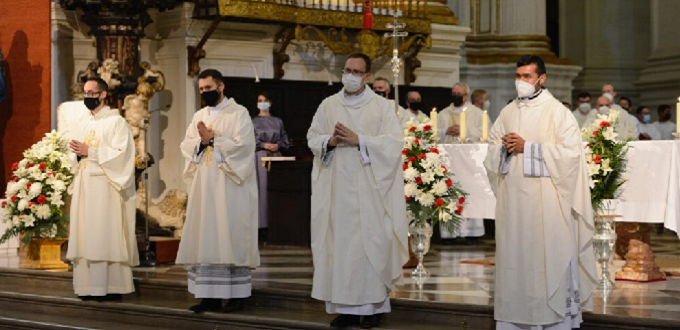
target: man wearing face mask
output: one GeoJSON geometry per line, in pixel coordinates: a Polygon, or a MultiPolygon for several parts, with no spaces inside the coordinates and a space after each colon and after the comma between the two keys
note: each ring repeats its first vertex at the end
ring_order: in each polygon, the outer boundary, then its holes
{"type": "Polygon", "coordinates": [[[484,90],[478,89],[480,90],[475,90],[472,94],[471,99],[472,97],[472,104],[478,108],[485,111],[489,111],[491,103],[489,101],[487,92],[484,90]]]}
{"type": "MultiPolygon", "coordinates": [[[[611,109],[617,110],[620,112],[617,126],[615,128],[616,133],[618,133],[617,139],[622,141],[633,140],[638,140],[637,120],[630,116],[621,108],[617,105],[613,104],[609,97],[603,95],[598,98],[596,103],[597,105],[598,113],[604,115],[608,115],[611,109]]],[[[597,116],[592,116],[587,119],[583,127],[590,127],[597,118],[597,116]]]]}
{"type": "Polygon", "coordinates": [[[468,95],[470,92],[468,85],[463,83],[455,83],[452,89],[452,104],[438,113],[438,133],[441,144],[459,144],[461,114],[464,110],[466,113],[466,118],[467,142],[478,142],[482,134],[482,123],[483,111],[474,105],[468,102],[468,95]]]}
{"type": "Polygon", "coordinates": [[[614,88],[613,84],[608,83],[603,85],[602,90],[602,95],[606,97],[610,102],[610,107],[619,111],[623,117],[627,117],[629,122],[632,124],[636,124],[636,116],[633,112],[632,106],[632,102],[627,98],[629,104],[629,108],[625,109],[619,105],[615,101],[617,92],[614,88]]]}
{"type": "MultiPolygon", "coordinates": [[[[416,91],[409,91],[407,94],[407,105],[408,109],[407,114],[407,118],[406,122],[411,121],[415,124],[419,124],[423,122],[428,117],[422,110],[423,108],[421,94],[416,91]]],[[[406,124],[401,126],[405,129],[406,124]]]]}
{"type": "Polygon", "coordinates": [[[628,97],[622,96],[619,101],[619,106],[625,110],[629,113],[632,114],[632,101],[628,97]]]}
{"type": "MultiPolygon", "coordinates": [[[[376,94],[383,97],[388,100],[390,100],[391,87],[390,83],[386,78],[380,77],[376,77],[373,84],[373,89],[376,94]]],[[[405,127],[409,119],[406,112],[404,108],[399,105],[397,110],[395,112],[399,121],[401,126],[405,127]]],[[[390,103],[394,109],[394,102],[390,102],[390,103]]]]}
{"type": "Polygon", "coordinates": [[[67,258],[73,262],[73,281],[75,292],[81,300],[110,301],[120,301],[123,294],[134,292],[132,268],[139,264],[135,233],[135,168],[134,164],[135,152],[134,141],[128,124],[118,111],[105,105],[104,101],[108,95],[108,86],[101,78],[89,78],[84,86],[84,104],[90,112],[87,118],[82,118],[70,126],[72,171],[76,175],[69,191],[72,195],[70,214],[70,226],[67,258]]]}
{"type": "Polygon", "coordinates": [[[547,79],[545,64],[538,56],[526,55],[517,62],[515,82],[518,98],[502,110],[489,135],[489,147],[485,163],[490,183],[497,197],[496,212],[496,255],[494,317],[497,322],[496,329],[577,329],[582,321],[581,309],[591,309],[597,275],[592,243],[594,228],[588,173],[580,130],[572,114],[546,89],[541,88],[547,79]]]}
{"type": "Polygon", "coordinates": [[[325,99],[318,108],[307,135],[308,144],[315,156],[312,174],[311,232],[314,269],[312,297],[325,302],[327,314],[340,314],[330,324],[337,329],[360,324],[362,328],[378,327],[383,314],[391,312],[389,293],[403,282],[402,265],[408,260],[406,207],[404,197],[404,184],[401,156],[403,145],[403,133],[389,101],[373,92],[366,84],[370,80],[371,60],[366,54],[349,55],[344,67],[342,80],[344,87],[340,92],[325,99]]]}
{"type": "Polygon", "coordinates": [[[586,121],[590,118],[596,116],[597,110],[591,108],[591,97],[590,93],[586,92],[582,92],[577,95],[578,101],[578,105],[577,109],[573,110],[572,112],[580,128],[583,128],[586,121]]]}
{"type": "Polygon", "coordinates": [[[637,125],[637,129],[639,133],[639,140],[661,140],[661,135],[655,126],[656,125],[651,124],[651,110],[647,107],[639,106],[636,111],[638,123],[637,125]]]}
{"type": "Polygon", "coordinates": [[[657,109],[659,121],[653,124],[659,132],[661,136],[661,140],[673,140],[675,139],[673,135],[676,131],[676,125],[671,120],[671,116],[672,110],[669,105],[660,105],[657,109]]]}
{"type": "Polygon", "coordinates": [[[187,185],[188,199],[186,220],[175,264],[183,264],[188,274],[188,291],[202,301],[189,308],[196,313],[211,311],[233,312],[244,309],[244,299],[251,295],[251,270],[260,265],[258,246],[258,194],[255,170],[255,135],[252,122],[247,109],[224,95],[223,77],[218,70],[208,69],[198,75],[198,89],[206,107],[195,113],[180,147],[185,160],[184,180],[187,185]],[[228,303],[222,308],[222,299],[229,299],[228,303]]]}

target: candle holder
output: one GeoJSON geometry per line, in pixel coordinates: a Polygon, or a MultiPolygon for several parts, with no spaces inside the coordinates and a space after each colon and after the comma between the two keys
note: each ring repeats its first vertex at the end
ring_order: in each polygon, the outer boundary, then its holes
{"type": "Polygon", "coordinates": [[[479,139],[481,141],[479,142],[485,144],[488,143],[488,138],[483,138],[483,137],[479,139]]]}
{"type": "Polygon", "coordinates": [[[680,140],[680,133],[676,132],[674,134],[673,132],[673,136],[675,137],[675,140],[680,140]]]}

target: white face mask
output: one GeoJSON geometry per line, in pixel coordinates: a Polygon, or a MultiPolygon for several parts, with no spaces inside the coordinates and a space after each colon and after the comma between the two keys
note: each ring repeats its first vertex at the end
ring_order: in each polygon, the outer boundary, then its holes
{"type": "Polygon", "coordinates": [[[603,96],[607,98],[610,102],[613,102],[614,100],[614,96],[610,93],[604,93],[603,96]]]}
{"type": "MultiPolygon", "coordinates": [[[[521,80],[516,80],[515,82],[518,95],[519,98],[526,98],[532,96],[536,91],[536,89],[535,85],[521,80]]],[[[540,81],[540,76],[539,79],[540,81]]]]}
{"type": "Polygon", "coordinates": [[[608,115],[609,111],[609,107],[605,106],[602,106],[598,108],[599,113],[603,115],[608,115]]]}
{"type": "Polygon", "coordinates": [[[590,103],[580,103],[579,105],[579,109],[582,113],[586,114],[587,113],[591,110],[591,106],[590,103]]]}
{"type": "Polygon", "coordinates": [[[644,114],[643,117],[643,122],[645,123],[649,123],[651,120],[651,115],[649,114],[644,114]]]}
{"type": "Polygon", "coordinates": [[[258,109],[262,111],[269,111],[271,104],[268,102],[258,102],[257,105],[258,109]]]}
{"type": "Polygon", "coordinates": [[[351,74],[343,74],[342,78],[342,82],[346,91],[352,93],[356,92],[360,90],[362,86],[362,79],[361,77],[357,77],[351,74]]]}
{"type": "Polygon", "coordinates": [[[491,103],[489,100],[486,100],[483,105],[483,110],[489,110],[491,103]]]}

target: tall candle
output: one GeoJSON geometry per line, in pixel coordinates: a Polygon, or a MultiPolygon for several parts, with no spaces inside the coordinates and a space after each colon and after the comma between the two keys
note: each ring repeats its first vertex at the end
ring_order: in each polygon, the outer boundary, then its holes
{"type": "Polygon", "coordinates": [[[462,142],[460,143],[464,143],[466,139],[466,108],[464,108],[460,116],[460,127],[459,125],[460,131],[459,136],[460,136],[459,140],[462,142]]]}
{"type": "Polygon", "coordinates": [[[680,134],[680,97],[678,98],[678,102],[676,105],[676,133],[679,134],[680,134]]]}
{"type": "Polygon", "coordinates": [[[483,113],[482,133],[482,142],[486,142],[488,138],[488,123],[489,119],[487,111],[485,110],[483,113]]]}
{"type": "Polygon", "coordinates": [[[437,119],[438,121],[437,115],[437,111],[436,107],[434,107],[431,112],[430,115],[430,120],[433,133],[435,137],[438,135],[437,128],[437,119]]]}

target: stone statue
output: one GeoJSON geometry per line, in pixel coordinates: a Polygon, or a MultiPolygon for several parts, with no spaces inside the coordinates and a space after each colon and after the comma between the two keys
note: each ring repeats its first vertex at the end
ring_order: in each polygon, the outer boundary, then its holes
{"type": "MultiPolygon", "coordinates": [[[[151,202],[149,206],[149,220],[152,224],[156,224],[162,228],[173,230],[173,237],[181,237],[183,227],[186,214],[186,204],[189,196],[186,193],[176,189],[168,190],[160,197],[161,201],[157,203],[151,202]]],[[[145,209],[146,195],[144,188],[139,188],[136,193],[136,203],[137,209],[143,213],[145,209]]]]}
{"type": "Polygon", "coordinates": [[[72,86],[70,90],[72,100],[83,100],[84,84],[87,79],[91,77],[97,77],[97,72],[99,65],[98,61],[94,60],[89,63],[86,69],[78,72],[75,83],[72,86]]]}
{"type": "Polygon", "coordinates": [[[153,96],[155,89],[140,76],[136,94],[126,96],[123,104],[124,116],[130,126],[135,142],[135,152],[136,150],[135,164],[138,169],[146,169],[149,158],[145,145],[145,137],[147,129],[147,124],[150,117],[148,106],[149,98],[153,96]]]}
{"type": "Polygon", "coordinates": [[[109,86],[109,90],[113,90],[122,83],[116,77],[120,77],[120,73],[118,69],[119,62],[113,59],[106,59],[102,64],[97,70],[99,77],[105,81],[109,86]]]}

